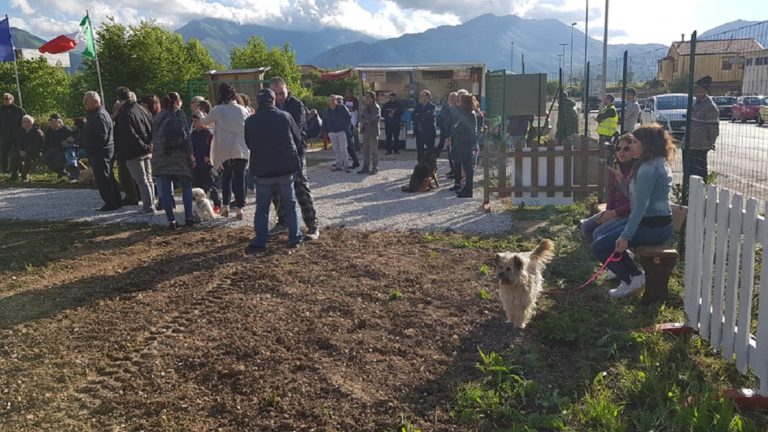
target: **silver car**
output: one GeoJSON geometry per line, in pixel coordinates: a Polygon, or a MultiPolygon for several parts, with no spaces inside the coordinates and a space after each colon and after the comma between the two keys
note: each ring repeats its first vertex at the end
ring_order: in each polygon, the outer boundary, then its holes
{"type": "Polygon", "coordinates": [[[685,133],[688,98],[688,94],[677,93],[672,94],[664,94],[651,97],[647,100],[645,107],[641,114],[641,122],[643,125],[655,122],[659,124],[677,138],[682,137],[685,133]]]}

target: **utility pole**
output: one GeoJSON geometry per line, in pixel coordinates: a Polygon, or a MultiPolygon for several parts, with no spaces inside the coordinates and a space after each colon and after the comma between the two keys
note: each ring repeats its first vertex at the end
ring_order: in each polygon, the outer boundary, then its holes
{"type": "Polygon", "coordinates": [[[570,61],[570,66],[568,86],[570,88],[572,85],[573,81],[573,60],[574,38],[574,29],[577,24],[576,22],[575,22],[571,24],[571,28],[570,61]]]}
{"type": "Polygon", "coordinates": [[[602,77],[603,75],[602,84],[602,95],[606,95],[607,81],[607,59],[608,37],[609,8],[609,0],[605,0],[605,16],[604,35],[603,54],[602,77]]]}
{"type": "Polygon", "coordinates": [[[514,42],[511,42],[511,60],[510,69],[510,73],[513,73],[514,57],[514,42]]]}
{"type": "Polygon", "coordinates": [[[563,69],[564,55],[565,54],[558,54],[558,64],[559,70],[561,70],[563,69]]]}
{"type": "MultiPolygon", "coordinates": [[[[589,12],[589,0],[586,0],[585,17],[585,35],[584,40],[585,44],[584,49],[584,67],[583,80],[585,81],[589,75],[588,48],[588,34],[589,12]]],[[[583,95],[582,104],[586,103],[589,95],[585,92],[588,87],[588,83],[582,82],[582,88],[584,93],[583,95]]]]}

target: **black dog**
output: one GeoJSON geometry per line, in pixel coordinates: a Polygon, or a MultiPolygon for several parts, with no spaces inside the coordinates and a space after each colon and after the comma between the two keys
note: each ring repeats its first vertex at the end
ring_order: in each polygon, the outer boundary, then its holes
{"type": "Polygon", "coordinates": [[[439,183],[437,177],[437,158],[440,152],[438,149],[431,149],[426,151],[417,164],[414,169],[408,186],[402,186],[401,190],[405,192],[426,192],[434,188],[439,188],[439,183]],[[434,179],[434,186],[431,184],[434,179]]]}

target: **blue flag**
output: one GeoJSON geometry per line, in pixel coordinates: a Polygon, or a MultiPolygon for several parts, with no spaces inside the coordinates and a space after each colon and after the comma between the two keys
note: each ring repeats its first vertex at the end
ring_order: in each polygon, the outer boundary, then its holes
{"type": "Polygon", "coordinates": [[[6,18],[0,21],[0,62],[11,62],[15,61],[15,53],[11,36],[8,16],[6,14],[6,18]]]}

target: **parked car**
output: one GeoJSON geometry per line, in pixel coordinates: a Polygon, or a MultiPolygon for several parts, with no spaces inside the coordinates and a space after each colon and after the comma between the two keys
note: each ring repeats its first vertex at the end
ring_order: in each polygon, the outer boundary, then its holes
{"type": "Polygon", "coordinates": [[[768,122],[768,98],[763,99],[763,105],[759,107],[759,109],[757,121],[758,126],[762,126],[767,120],[768,122]]]}
{"type": "Polygon", "coordinates": [[[655,122],[660,124],[663,128],[667,130],[676,138],[680,139],[685,132],[688,95],[680,93],[664,94],[651,97],[647,99],[645,107],[641,113],[641,122],[643,125],[655,122]]]}
{"type": "Polygon", "coordinates": [[[737,102],[737,98],[733,96],[717,96],[712,98],[717,106],[720,114],[719,114],[721,118],[731,118],[733,105],[737,102]]]}
{"type": "Polygon", "coordinates": [[[739,96],[732,109],[731,121],[740,121],[743,123],[749,120],[758,120],[758,115],[759,109],[764,103],[766,97],[760,96],[739,96]]]}
{"type": "Polygon", "coordinates": [[[597,96],[589,96],[588,99],[588,107],[589,111],[592,111],[599,110],[602,102],[601,98],[597,96]]]}

